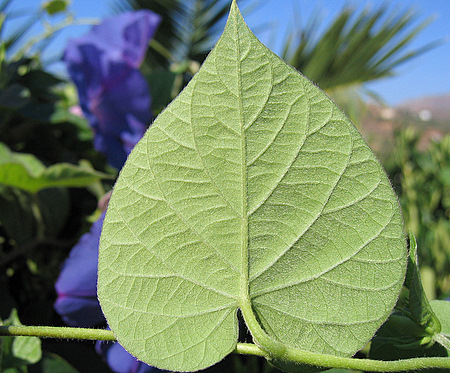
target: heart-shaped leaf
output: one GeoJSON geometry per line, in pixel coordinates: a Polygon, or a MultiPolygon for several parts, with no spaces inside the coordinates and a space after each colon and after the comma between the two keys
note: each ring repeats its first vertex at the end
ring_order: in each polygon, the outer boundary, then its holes
{"type": "Polygon", "coordinates": [[[300,349],[348,357],[365,345],[393,308],[402,285],[406,267],[406,247],[398,203],[382,168],[354,126],[324,93],[262,45],[249,30],[234,1],[225,31],[200,70],[184,90],[157,119],[130,155],[115,186],[106,216],[100,245],[98,295],[109,325],[121,344],[132,354],[146,363],[165,369],[181,371],[199,370],[218,362],[235,348],[238,336],[237,309],[241,309],[249,329],[257,343],[274,357],[286,349],[300,349]]]}

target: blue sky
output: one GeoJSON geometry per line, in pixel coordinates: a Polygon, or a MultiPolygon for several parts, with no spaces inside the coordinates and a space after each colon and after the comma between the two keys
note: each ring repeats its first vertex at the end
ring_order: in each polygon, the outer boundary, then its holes
{"type": "MultiPolygon", "coordinates": [[[[397,76],[368,84],[367,87],[381,96],[387,104],[395,105],[405,100],[423,96],[450,93],[450,0],[392,0],[388,3],[391,9],[397,7],[404,9],[412,7],[418,15],[418,22],[432,17],[433,21],[426,29],[419,34],[412,44],[412,48],[418,48],[432,41],[443,39],[443,44],[403,65],[396,70],[397,76]]],[[[263,0],[261,5],[255,12],[244,14],[246,21],[263,43],[275,52],[280,52],[282,39],[300,21],[304,24],[308,23],[308,18],[318,10],[324,26],[328,25],[331,21],[346,4],[361,9],[367,6],[376,7],[387,2],[382,0],[263,0]],[[267,28],[257,27],[267,23],[267,28]]],[[[77,18],[104,18],[112,14],[112,0],[72,0],[72,9],[77,18]]],[[[59,56],[64,48],[67,39],[81,35],[88,30],[88,26],[73,26],[61,33],[51,46],[48,54],[52,57],[59,56]]],[[[37,8],[41,2],[37,0],[14,0],[12,5],[14,9],[21,9],[32,13],[33,7],[37,8]]],[[[39,33],[40,29],[34,28],[30,30],[30,36],[39,33]]],[[[62,69],[61,65],[56,65],[57,69],[62,69]]]]}

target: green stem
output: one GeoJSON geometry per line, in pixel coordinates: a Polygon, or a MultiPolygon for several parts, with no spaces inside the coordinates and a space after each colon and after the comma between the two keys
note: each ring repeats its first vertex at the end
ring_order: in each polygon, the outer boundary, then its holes
{"type": "Polygon", "coordinates": [[[252,343],[237,343],[236,349],[232,352],[239,354],[256,356],[268,358],[269,356],[266,352],[261,349],[256,345],[252,343]]]}
{"type": "Polygon", "coordinates": [[[149,44],[150,47],[157,52],[162,56],[168,60],[171,61],[173,61],[173,56],[169,49],[168,49],[155,39],[152,39],[149,44]]]}
{"type": "MultiPolygon", "coordinates": [[[[393,372],[431,368],[450,369],[450,358],[438,357],[420,358],[406,359],[394,361],[385,361],[366,359],[361,359],[347,358],[294,349],[286,347],[283,356],[277,356],[271,355],[254,344],[244,343],[237,343],[234,353],[264,357],[270,360],[270,356],[289,360],[294,362],[330,368],[344,368],[367,371],[378,372],[393,372]]],[[[111,331],[102,329],[73,328],[67,327],[25,326],[0,326],[0,336],[33,336],[49,338],[76,339],[115,341],[116,339],[111,331]]]]}
{"type": "Polygon", "coordinates": [[[401,371],[422,369],[429,368],[435,368],[450,369],[450,358],[440,357],[419,358],[405,359],[393,361],[385,361],[366,359],[358,359],[341,357],[288,348],[283,358],[289,361],[330,368],[343,368],[366,371],[377,372],[397,372],[401,371]]]}
{"type": "Polygon", "coordinates": [[[112,332],[112,331],[101,329],[75,328],[69,327],[58,327],[36,326],[0,326],[0,336],[34,336],[46,338],[76,339],[91,340],[116,341],[116,339],[112,332]]]}
{"type": "Polygon", "coordinates": [[[36,238],[39,239],[43,239],[45,236],[45,226],[41,212],[39,207],[38,198],[38,193],[33,193],[32,196],[31,209],[35,218],[36,222],[36,238]]]}
{"type": "Polygon", "coordinates": [[[30,39],[23,47],[14,54],[14,59],[19,59],[23,57],[30,52],[31,48],[38,43],[50,37],[57,32],[61,30],[70,26],[87,25],[94,25],[100,22],[96,19],[84,19],[74,20],[65,20],[58,24],[46,30],[41,34],[35,37],[30,39]]]}

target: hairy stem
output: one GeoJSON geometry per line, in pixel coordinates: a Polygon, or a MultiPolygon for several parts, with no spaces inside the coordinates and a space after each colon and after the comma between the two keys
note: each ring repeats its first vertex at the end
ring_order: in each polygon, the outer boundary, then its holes
{"type": "Polygon", "coordinates": [[[393,361],[385,361],[366,359],[358,359],[341,357],[317,353],[313,353],[308,351],[287,348],[285,355],[281,358],[292,361],[330,368],[343,368],[366,371],[377,372],[393,372],[431,368],[435,368],[450,369],[450,358],[440,357],[419,358],[405,359],[393,361]]]}
{"type": "MultiPolygon", "coordinates": [[[[330,368],[344,368],[367,371],[378,372],[393,372],[431,368],[450,369],[450,358],[439,357],[419,358],[408,359],[393,361],[382,361],[376,360],[347,358],[287,348],[282,356],[271,355],[254,344],[246,343],[238,343],[234,352],[240,354],[259,356],[270,359],[272,357],[280,358],[299,363],[303,363],[330,368]]],[[[101,340],[110,341],[116,340],[112,332],[108,330],[100,329],[77,328],[63,327],[29,326],[0,326],[0,336],[33,336],[50,338],[73,339],[101,340]]]]}
{"type": "Polygon", "coordinates": [[[32,326],[0,326],[0,336],[34,336],[46,338],[76,339],[89,340],[94,340],[115,341],[116,339],[111,330],[82,328],[62,327],[32,326]]]}

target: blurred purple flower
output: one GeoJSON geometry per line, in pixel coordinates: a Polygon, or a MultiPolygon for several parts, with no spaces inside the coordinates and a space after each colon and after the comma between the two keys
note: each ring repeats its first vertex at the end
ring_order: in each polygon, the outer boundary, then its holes
{"type": "Polygon", "coordinates": [[[105,322],[97,297],[97,291],[96,287],[97,281],[98,253],[99,241],[104,216],[104,212],[100,219],[93,223],[89,232],[84,234],[72,249],[64,264],[55,286],[58,297],[54,305],[55,309],[61,316],[64,322],[71,326],[92,327],[98,324],[105,322]]]}
{"type": "Polygon", "coordinates": [[[118,343],[99,341],[95,343],[97,352],[103,356],[107,363],[112,369],[115,373],[141,373],[162,372],[162,371],[154,367],[145,364],[139,361],[131,355],[118,343]]]}
{"type": "Polygon", "coordinates": [[[142,136],[151,120],[151,98],[147,82],[138,69],[145,55],[149,41],[153,36],[160,22],[160,16],[148,10],[142,10],[122,14],[104,21],[99,25],[92,27],[91,31],[84,36],[69,42],[63,58],[67,66],[70,76],[77,88],[81,107],[85,116],[95,132],[94,143],[95,148],[106,155],[109,163],[120,170],[131,149],[142,136]]]}
{"type": "MultiPolygon", "coordinates": [[[[88,34],[68,43],[64,57],[69,73],[77,88],[82,111],[94,130],[94,147],[104,153],[112,167],[121,168],[128,154],[144,133],[151,120],[151,98],[146,81],[138,69],[145,55],[148,45],[160,21],[160,17],[147,9],[113,17],[92,28],[88,34]]],[[[55,286],[58,296],[54,306],[56,310],[67,324],[74,326],[90,327],[106,322],[97,299],[97,276],[99,240],[104,217],[104,213],[91,227],[90,232],[84,234],[73,248],[63,267],[55,286]]],[[[155,372],[159,370],[138,361],[124,350],[118,343],[110,343],[98,342],[98,349],[114,372],[139,373],[155,372]]],[[[99,206],[105,211],[109,196],[99,202],[99,206]]]]}

